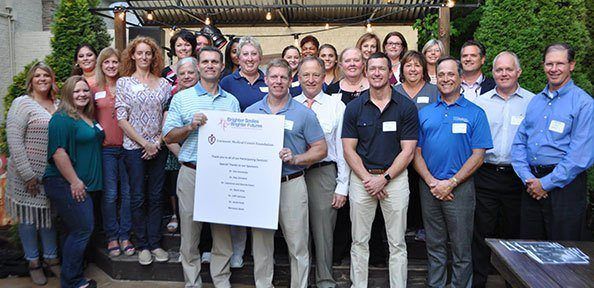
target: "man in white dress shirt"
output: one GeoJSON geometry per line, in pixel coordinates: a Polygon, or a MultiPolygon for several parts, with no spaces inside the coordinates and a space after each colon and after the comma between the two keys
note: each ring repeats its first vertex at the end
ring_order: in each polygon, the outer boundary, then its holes
{"type": "Polygon", "coordinates": [[[330,96],[322,92],[325,73],[323,61],[318,58],[309,56],[302,59],[298,69],[298,77],[303,93],[293,99],[314,111],[324,132],[328,150],[327,157],[320,162],[312,165],[307,169],[305,177],[308,191],[310,223],[316,252],[316,286],[322,288],[335,287],[336,283],[332,276],[333,234],[336,220],[337,210],[345,204],[348,191],[348,178],[350,170],[344,159],[341,136],[343,117],[345,106],[341,100],[330,96]]]}

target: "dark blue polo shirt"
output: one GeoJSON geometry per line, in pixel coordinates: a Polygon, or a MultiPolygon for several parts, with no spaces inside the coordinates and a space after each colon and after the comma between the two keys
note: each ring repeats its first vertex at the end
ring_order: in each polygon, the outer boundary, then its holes
{"type": "Polygon", "coordinates": [[[223,78],[220,83],[221,88],[233,95],[237,98],[240,104],[240,108],[242,112],[249,106],[262,99],[266,95],[268,94],[268,88],[264,80],[264,73],[260,70],[258,79],[251,85],[245,77],[241,76],[238,70],[223,78]]]}
{"type": "Polygon", "coordinates": [[[397,92],[392,89],[391,101],[388,103],[383,112],[370,100],[369,90],[364,91],[361,95],[353,100],[347,105],[344,116],[342,134],[341,138],[354,138],[359,139],[355,150],[361,158],[366,169],[387,169],[392,165],[395,158],[401,151],[400,140],[417,140],[419,123],[417,110],[415,104],[405,96],[397,92]]]}
{"type": "Polygon", "coordinates": [[[439,180],[444,180],[453,177],[460,169],[472,154],[472,149],[489,149],[493,147],[490,129],[485,112],[478,106],[474,104],[461,95],[455,103],[448,105],[439,97],[437,102],[429,105],[419,111],[420,128],[418,145],[422,150],[423,157],[432,176],[439,180]]]}

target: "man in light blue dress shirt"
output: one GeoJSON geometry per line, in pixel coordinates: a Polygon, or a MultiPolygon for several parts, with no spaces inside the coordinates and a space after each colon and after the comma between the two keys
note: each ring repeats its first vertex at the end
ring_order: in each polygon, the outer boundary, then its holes
{"type": "MultiPolygon", "coordinates": [[[[240,107],[238,100],[219,86],[219,78],[223,68],[223,56],[219,50],[210,46],[204,46],[198,54],[198,67],[200,75],[200,80],[194,87],[178,92],[172,100],[162,133],[167,144],[180,143],[181,147],[178,158],[182,164],[177,181],[177,194],[179,201],[180,227],[181,238],[180,249],[180,255],[185,281],[185,287],[203,287],[200,275],[201,266],[200,255],[198,248],[202,226],[201,222],[193,221],[193,217],[195,182],[197,162],[197,151],[199,127],[206,123],[207,117],[203,112],[207,110],[219,110],[239,113],[240,107]]],[[[230,260],[233,253],[229,226],[212,223],[211,228],[213,239],[212,256],[210,266],[211,276],[216,287],[230,287],[230,260]]]]}
{"type": "Polygon", "coordinates": [[[594,99],[583,90],[574,84],[571,78],[571,74],[575,67],[574,50],[565,43],[548,45],[544,53],[544,71],[547,77],[548,83],[544,90],[535,96],[528,107],[526,116],[519,128],[512,147],[512,164],[515,171],[525,184],[527,189],[522,198],[521,233],[522,238],[550,240],[581,240],[587,237],[586,220],[587,201],[586,170],[594,163],[594,99]]]}
{"type": "Polygon", "coordinates": [[[519,238],[520,222],[521,197],[524,190],[522,180],[515,174],[511,164],[511,146],[517,130],[526,113],[526,109],[535,94],[520,87],[518,80],[522,72],[519,59],[514,52],[504,51],[497,55],[493,62],[493,74],[496,84],[495,88],[477,97],[474,103],[485,111],[493,140],[493,149],[486,150],[485,161],[475,175],[476,202],[472,248],[473,270],[473,287],[485,287],[490,268],[490,249],[485,242],[485,238],[494,238],[515,239],[519,238]]]}

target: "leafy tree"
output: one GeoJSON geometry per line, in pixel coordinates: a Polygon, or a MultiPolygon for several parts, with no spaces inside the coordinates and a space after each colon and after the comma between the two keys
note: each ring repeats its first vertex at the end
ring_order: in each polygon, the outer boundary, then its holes
{"type": "MultiPolygon", "coordinates": [[[[418,31],[418,35],[417,40],[418,48],[418,52],[422,49],[426,42],[432,39],[439,39],[439,18],[438,14],[434,13],[432,14],[428,14],[423,18],[416,19],[415,23],[413,25],[413,29],[418,31]]],[[[450,28],[450,33],[451,37],[459,34],[453,23],[451,23],[450,28]]]]}
{"type": "Polygon", "coordinates": [[[63,81],[70,75],[73,62],[74,53],[77,46],[82,43],[88,43],[98,51],[110,45],[111,40],[110,36],[107,32],[105,24],[101,18],[89,12],[89,8],[98,6],[99,0],[62,0],[59,5],[55,13],[51,29],[53,36],[51,40],[52,53],[48,56],[47,61],[50,66],[54,69],[58,81],[63,81]]]}
{"type": "Polygon", "coordinates": [[[573,74],[574,81],[586,91],[594,91],[590,76],[592,67],[588,65],[587,56],[593,48],[591,35],[586,28],[586,2],[591,0],[487,0],[484,7],[484,13],[474,37],[488,48],[486,67],[484,71],[491,71],[493,58],[501,51],[508,50],[515,52],[521,60],[523,73],[520,79],[521,85],[530,91],[537,92],[541,91],[546,83],[546,77],[543,72],[542,63],[542,53],[547,44],[558,42],[566,42],[576,50],[576,68],[573,74]]]}
{"type": "MultiPolygon", "coordinates": [[[[90,13],[89,8],[98,6],[99,0],[62,0],[59,5],[55,13],[51,29],[53,36],[51,40],[52,53],[46,57],[46,62],[56,73],[58,85],[70,75],[75,49],[79,44],[84,42],[88,43],[99,50],[109,45],[111,40],[106,28],[105,23],[97,16],[90,13]]],[[[26,74],[30,68],[36,61],[24,66],[22,71],[14,77],[12,83],[3,99],[4,109],[2,116],[4,120],[13,100],[17,97],[26,94],[25,80],[26,74]]],[[[7,155],[9,153],[6,142],[5,121],[0,127],[0,153],[7,155]]]]}

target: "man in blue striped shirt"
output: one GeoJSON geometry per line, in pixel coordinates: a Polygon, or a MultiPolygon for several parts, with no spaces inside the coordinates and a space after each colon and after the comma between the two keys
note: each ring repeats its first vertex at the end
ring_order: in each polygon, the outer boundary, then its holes
{"type": "MultiPolygon", "coordinates": [[[[204,46],[198,54],[198,67],[200,75],[200,82],[193,87],[179,92],[172,99],[168,114],[162,131],[166,143],[180,143],[181,147],[178,158],[183,165],[179,172],[177,187],[177,194],[179,201],[180,227],[181,237],[180,252],[186,287],[202,287],[200,274],[201,264],[198,247],[202,223],[193,221],[194,196],[197,159],[198,128],[206,123],[207,117],[202,112],[206,110],[218,110],[234,112],[240,112],[238,100],[219,86],[219,80],[223,65],[223,56],[219,50],[210,46],[204,46]]],[[[231,287],[229,280],[231,274],[230,269],[230,259],[233,253],[229,226],[212,223],[211,227],[213,239],[212,255],[210,267],[211,276],[216,287],[231,287]]]]}
{"type": "Polygon", "coordinates": [[[565,43],[549,45],[544,52],[544,71],[547,77],[548,83],[544,90],[535,96],[528,106],[526,116],[519,128],[512,146],[512,166],[526,186],[528,192],[523,194],[521,220],[521,234],[522,238],[552,240],[581,240],[587,237],[586,224],[587,197],[586,178],[586,170],[594,163],[594,99],[572,82],[571,74],[575,67],[574,50],[565,43]]]}

